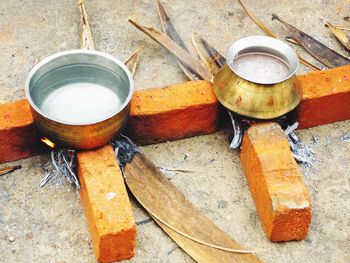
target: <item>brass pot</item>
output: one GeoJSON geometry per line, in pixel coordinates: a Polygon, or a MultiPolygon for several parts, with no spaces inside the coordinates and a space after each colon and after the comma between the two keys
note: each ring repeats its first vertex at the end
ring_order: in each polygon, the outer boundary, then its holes
{"type": "Polygon", "coordinates": [[[111,55],[95,51],[72,50],[58,53],[46,58],[35,66],[28,75],[25,86],[26,94],[36,126],[41,134],[59,147],[86,150],[105,145],[119,133],[126,123],[130,113],[130,101],[133,93],[134,83],[131,74],[125,65],[111,55]]]}
{"type": "Polygon", "coordinates": [[[288,45],[281,41],[270,37],[262,36],[251,36],[239,40],[230,47],[226,56],[227,63],[218,73],[214,78],[214,91],[220,103],[228,109],[234,112],[244,116],[260,119],[272,119],[281,116],[297,107],[301,100],[302,95],[302,91],[298,81],[295,75],[298,65],[298,59],[296,54],[288,45]],[[277,81],[273,81],[252,79],[238,75],[232,66],[232,62],[237,56],[254,52],[256,52],[268,54],[277,57],[285,62],[289,68],[288,74],[277,81]]]}

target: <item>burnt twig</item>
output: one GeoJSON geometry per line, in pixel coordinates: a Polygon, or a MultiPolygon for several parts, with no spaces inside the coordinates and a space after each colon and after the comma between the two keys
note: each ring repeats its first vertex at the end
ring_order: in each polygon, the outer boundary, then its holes
{"type": "Polygon", "coordinates": [[[13,166],[7,166],[0,169],[0,176],[1,176],[5,175],[14,171],[22,168],[22,166],[20,165],[17,165],[13,166]]]}
{"type": "Polygon", "coordinates": [[[57,180],[61,184],[65,180],[74,186],[75,189],[80,189],[80,184],[78,178],[75,171],[76,169],[76,158],[75,154],[76,154],[75,150],[58,149],[60,150],[51,150],[51,163],[54,169],[47,174],[41,179],[40,183],[40,187],[45,186],[48,182],[57,180]]]}

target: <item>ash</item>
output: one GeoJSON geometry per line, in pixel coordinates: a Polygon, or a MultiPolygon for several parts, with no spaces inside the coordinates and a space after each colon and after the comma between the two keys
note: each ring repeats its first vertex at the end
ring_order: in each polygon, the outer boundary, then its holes
{"type": "Polygon", "coordinates": [[[48,169],[48,173],[41,179],[40,183],[40,187],[43,187],[49,183],[49,182],[53,183],[57,183],[62,186],[64,182],[68,182],[71,186],[72,184],[75,189],[80,189],[80,184],[78,179],[76,175],[76,151],[74,150],[58,149],[60,150],[51,150],[51,163],[52,167],[48,169]]]}
{"type": "MultiPolygon", "coordinates": [[[[297,122],[292,125],[287,127],[285,131],[284,132],[288,139],[294,157],[297,162],[302,164],[306,166],[307,167],[313,167],[316,160],[315,156],[315,152],[313,150],[311,145],[308,145],[302,142],[297,136],[295,132],[299,124],[298,122],[297,122]]],[[[316,137],[312,139],[312,143],[316,145],[319,141],[319,138],[316,137]]]]}

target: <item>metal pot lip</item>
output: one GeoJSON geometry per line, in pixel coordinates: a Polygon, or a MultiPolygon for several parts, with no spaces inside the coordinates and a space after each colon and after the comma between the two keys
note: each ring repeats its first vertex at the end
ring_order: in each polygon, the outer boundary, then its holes
{"type": "Polygon", "coordinates": [[[246,80],[254,83],[266,85],[270,85],[279,83],[284,81],[288,79],[295,74],[298,68],[299,62],[297,55],[291,47],[282,41],[271,37],[265,36],[249,36],[238,40],[233,43],[228,50],[226,56],[226,60],[229,67],[233,73],[246,80]],[[290,69],[287,76],[283,78],[278,81],[269,82],[259,81],[253,80],[243,77],[236,73],[232,66],[233,59],[240,55],[245,54],[250,52],[261,52],[277,56],[287,63],[289,65],[290,69]]]}
{"type": "Polygon", "coordinates": [[[62,51],[49,56],[40,61],[39,63],[34,66],[27,76],[25,83],[25,92],[27,100],[32,108],[38,113],[48,119],[54,122],[69,126],[85,126],[97,124],[109,119],[113,117],[125,109],[130,102],[134,92],[134,81],[132,76],[128,68],[119,60],[113,56],[106,53],[99,51],[85,50],[76,50],[62,51]],[[91,122],[76,123],[72,122],[61,121],[51,117],[45,114],[34,102],[31,97],[29,88],[30,82],[32,78],[38,70],[46,64],[55,59],[61,57],[72,55],[79,54],[94,55],[98,56],[103,57],[113,62],[123,69],[123,70],[127,76],[129,83],[129,89],[128,96],[120,107],[115,111],[109,115],[98,120],[91,122]]]}

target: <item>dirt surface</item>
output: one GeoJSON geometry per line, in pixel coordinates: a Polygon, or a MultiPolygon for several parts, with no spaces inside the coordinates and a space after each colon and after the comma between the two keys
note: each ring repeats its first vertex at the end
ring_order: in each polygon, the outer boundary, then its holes
{"type": "MultiPolygon", "coordinates": [[[[304,142],[312,143],[318,160],[312,168],[301,167],[313,202],[313,218],[308,237],[305,241],[274,244],[267,240],[262,228],[241,167],[238,152],[228,150],[227,130],[215,134],[144,147],[141,148],[158,166],[173,169],[190,169],[191,173],[172,172],[168,174],[170,180],[184,192],[187,197],[221,228],[248,249],[266,249],[260,256],[266,262],[350,262],[350,180],[349,176],[350,160],[350,141],[342,136],[350,134],[350,120],[297,132],[304,142]]],[[[48,155],[18,161],[24,168],[0,178],[0,254],[2,262],[95,262],[85,218],[78,195],[68,186],[53,185],[43,188],[39,188],[39,181],[46,174],[48,155]]],[[[79,47],[79,12],[74,0],[48,1],[0,1],[0,60],[2,67],[0,74],[0,103],[24,97],[23,85],[26,75],[37,61],[55,52],[79,47]]],[[[140,0],[90,0],[85,4],[90,17],[96,49],[110,53],[124,61],[141,43],[145,46],[135,80],[137,89],[162,86],[185,81],[186,77],[181,73],[173,57],[130,25],[126,18],[131,17],[146,25],[159,27],[155,0],[140,0]]],[[[189,1],[171,0],[163,1],[179,32],[192,51],[190,40],[192,33],[197,32],[224,53],[233,41],[248,35],[263,35],[259,28],[248,18],[236,0],[214,0],[189,1]]],[[[312,35],[343,54],[348,55],[324,26],[326,21],[349,26],[350,1],[321,0],[301,1],[262,1],[246,0],[255,13],[275,32],[282,37],[287,35],[280,23],[270,20],[272,13],[276,13],[287,21],[312,35]]],[[[194,262],[164,234],[133,200],[133,206],[138,229],[135,256],[130,262],[194,262]]],[[[308,71],[305,67],[300,66],[299,73],[308,71]]],[[[306,53],[300,52],[309,59],[313,61],[306,53]]]]}

